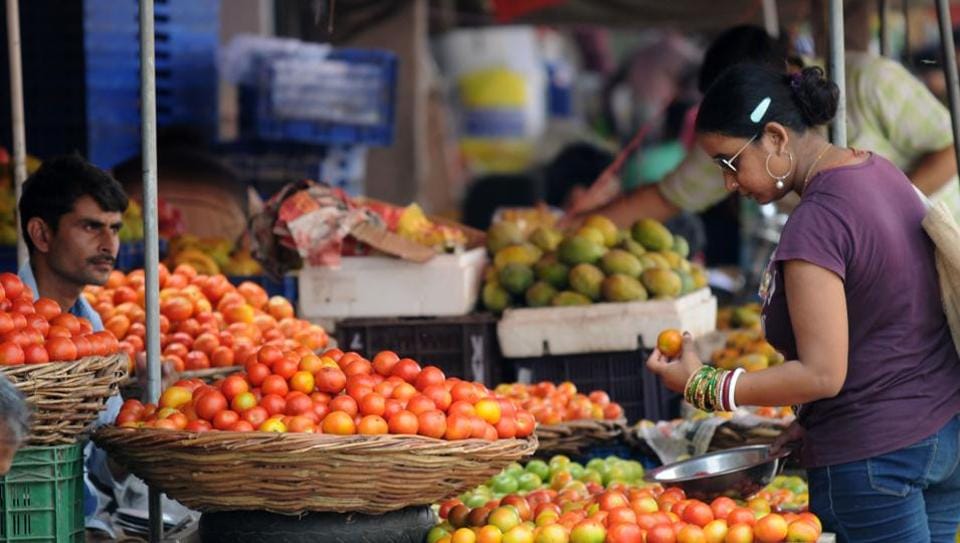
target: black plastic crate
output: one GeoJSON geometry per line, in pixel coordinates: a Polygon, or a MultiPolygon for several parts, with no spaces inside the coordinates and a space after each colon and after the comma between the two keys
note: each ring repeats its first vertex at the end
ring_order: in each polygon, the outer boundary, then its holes
{"type": "Polygon", "coordinates": [[[480,382],[492,388],[500,382],[499,364],[500,356],[496,333],[496,319],[487,313],[463,316],[449,317],[347,319],[337,323],[336,331],[339,347],[345,351],[355,351],[367,356],[373,356],[381,350],[395,351],[398,355],[415,359],[422,365],[433,365],[442,369],[447,376],[480,382]]]}
{"type": "Polygon", "coordinates": [[[633,423],[641,419],[658,420],[668,420],[678,417],[681,397],[665,388],[657,377],[645,367],[645,362],[649,353],[645,348],[633,351],[560,355],[549,355],[540,357],[504,359],[509,378],[518,382],[527,383],[572,381],[581,393],[586,394],[594,390],[605,390],[612,400],[621,405],[629,422],[633,423]]]}

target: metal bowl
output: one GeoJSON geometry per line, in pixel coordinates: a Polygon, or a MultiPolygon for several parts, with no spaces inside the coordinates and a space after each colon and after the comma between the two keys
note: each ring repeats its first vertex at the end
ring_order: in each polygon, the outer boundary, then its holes
{"type": "Polygon", "coordinates": [[[736,499],[741,499],[751,496],[769,484],[782,468],[784,458],[790,454],[789,450],[783,450],[772,456],[768,445],[754,445],[714,452],[657,468],[648,472],[645,476],[646,481],[659,483],[665,487],[678,487],[684,490],[688,498],[711,500],[719,496],[726,496],[736,499]]]}

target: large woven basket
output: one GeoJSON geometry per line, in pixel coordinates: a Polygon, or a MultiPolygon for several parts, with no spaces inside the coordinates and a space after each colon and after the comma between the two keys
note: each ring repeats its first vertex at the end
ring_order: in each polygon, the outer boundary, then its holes
{"type": "Polygon", "coordinates": [[[178,431],[103,427],[93,435],[94,441],[133,473],[188,507],[202,511],[261,510],[285,514],[299,514],[310,511],[356,512],[377,514],[414,505],[431,504],[480,484],[509,464],[533,453],[537,446],[536,436],[524,439],[446,441],[418,436],[339,436],[311,434],[251,432],[208,432],[196,434],[178,431]]]}
{"type": "Polygon", "coordinates": [[[73,444],[90,430],[98,415],[103,409],[108,398],[116,394],[128,371],[128,359],[124,352],[107,357],[91,356],[76,361],[12,366],[0,366],[0,370],[24,396],[33,409],[29,445],[42,446],[73,444]]]}
{"type": "Polygon", "coordinates": [[[626,420],[622,418],[614,420],[604,420],[588,419],[568,421],[550,425],[537,425],[536,434],[539,441],[537,456],[548,456],[558,454],[581,454],[590,446],[603,444],[615,440],[622,435],[626,426],[626,420]]]}

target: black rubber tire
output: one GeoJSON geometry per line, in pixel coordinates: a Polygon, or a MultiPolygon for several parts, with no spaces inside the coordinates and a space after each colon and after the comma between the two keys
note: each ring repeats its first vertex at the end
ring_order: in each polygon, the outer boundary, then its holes
{"type": "Polygon", "coordinates": [[[357,513],[310,513],[300,517],[283,515],[257,511],[233,511],[202,514],[199,524],[199,535],[203,543],[258,543],[262,542],[281,543],[423,543],[430,528],[438,521],[429,506],[408,508],[379,515],[369,515],[357,513]]]}

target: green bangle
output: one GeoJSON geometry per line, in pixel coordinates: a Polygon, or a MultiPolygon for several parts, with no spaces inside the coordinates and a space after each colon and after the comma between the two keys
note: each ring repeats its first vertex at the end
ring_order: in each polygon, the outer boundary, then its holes
{"type": "Polygon", "coordinates": [[[693,405],[695,402],[696,393],[697,389],[705,375],[704,368],[700,368],[699,370],[691,375],[684,390],[684,399],[689,403],[693,405]]]}
{"type": "Polygon", "coordinates": [[[695,398],[698,409],[705,411],[707,411],[706,399],[716,372],[713,368],[705,367],[704,377],[700,382],[697,389],[695,398]]]}

